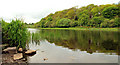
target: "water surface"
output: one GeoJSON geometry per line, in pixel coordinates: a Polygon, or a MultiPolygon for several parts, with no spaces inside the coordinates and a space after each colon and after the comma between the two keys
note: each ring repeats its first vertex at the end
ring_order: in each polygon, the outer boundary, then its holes
{"type": "Polygon", "coordinates": [[[32,34],[32,39],[29,45],[29,48],[35,50],[37,50],[37,53],[35,55],[28,58],[28,62],[31,63],[117,63],[118,61],[118,56],[120,53],[118,53],[120,45],[119,36],[120,38],[120,32],[97,31],[88,31],[66,30],[45,30],[33,29],[29,29],[29,30],[32,34]],[[43,61],[45,60],[43,59],[49,59],[47,60],[43,61]]]}

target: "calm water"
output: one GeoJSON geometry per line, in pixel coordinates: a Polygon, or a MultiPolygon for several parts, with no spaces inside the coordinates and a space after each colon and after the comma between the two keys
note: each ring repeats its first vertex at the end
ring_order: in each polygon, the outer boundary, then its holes
{"type": "Polygon", "coordinates": [[[29,29],[32,35],[32,39],[29,45],[29,48],[33,50],[37,50],[37,53],[35,55],[28,58],[28,63],[118,63],[118,56],[120,53],[118,52],[120,47],[120,42],[119,40],[120,36],[120,32],[116,32],[98,31],[86,31],[68,30],[45,30],[33,29],[29,29]],[[49,59],[44,61],[44,58],[49,59]]]}

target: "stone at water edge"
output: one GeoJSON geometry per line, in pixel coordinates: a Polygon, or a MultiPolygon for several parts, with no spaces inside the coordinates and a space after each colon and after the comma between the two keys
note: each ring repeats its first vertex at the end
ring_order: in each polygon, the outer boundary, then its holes
{"type": "Polygon", "coordinates": [[[18,49],[19,52],[23,52],[23,49],[21,48],[18,49]]]}
{"type": "Polygon", "coordinates": [[[48,58],[44,58],[43,60],[46,61],[44,60],[48,60],[48,58]]]}
{"type": "Polygon", "coordinates": [[[6,54],[6,52],[11,53],[17,53],[17,51],[16,47],[9,47],[5,49],[4,48],[3,53],[5,52],[6,54]]]}
{"type": "Polygon", "coordinates": [[[3,50],[4,51],[16,50],[16,47],[9,47],[3,50]]]}
{"type": "Polygon", "coordinates": [[[21,53],[16,53],[18,54],[14,54],[13,58],[14,60],[18,60],[22,58],[23,58],[23,54],[21,53]]]}
{"type": "Polygon", "coordinates": [[[45,51],[40,51],[43,52],[45,51]]]}
{"type": "Polygon", "coordinates": [[[36,50],[28,50],[24,53],[27,54],[29,55],[30,54],[35,54],[36,52],[36,50]]]}
{"type": "Polygon", "coordinates": [[[4,47],[9,45],[8,44],[0,44],[0,47],[4,47]]]}

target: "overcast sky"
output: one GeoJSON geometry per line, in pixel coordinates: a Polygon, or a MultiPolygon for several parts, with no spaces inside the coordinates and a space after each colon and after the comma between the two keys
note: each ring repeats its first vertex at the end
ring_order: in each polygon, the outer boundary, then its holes
{"type": "Polygon", "coordinates": [[[88,4],[93,4],[97,5],[106,4],[118,3],[120,0],[0,0],[0,18],[3,18],[6,22],[10,22],[12,18],[13,19],[16,18],[20,18],[24,19],[24,22],[30,23],[34,23],[40,21],[40,19],[46,16],[51,13],[55,13],[54,12],[70,8],[76,6],[80,7],[90,5],[88,4]]]}

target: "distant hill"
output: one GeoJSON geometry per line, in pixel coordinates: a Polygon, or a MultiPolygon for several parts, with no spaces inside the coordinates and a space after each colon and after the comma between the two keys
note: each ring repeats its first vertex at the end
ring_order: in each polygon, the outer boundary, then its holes
{"type": "Polygon", "coordinates": [[[53,13],[50,14],[44,18],[43,18],[38,22],[33,25],[36,27],[40,27],[45,28],[49,27],[50,28],[58,27],[63,28],[74,27],[78,26],[83,27],[96,27],[96,28],[100,27],[104,28],[109,27],[120,27],[120,10],[119,6],[120,8],[120,3],[116,4],[111,4],[101,5],[97,6],[99,5],[89,4],[91,5],[80,7],[82,8],[73,7],[69,9],[61,10],[63,11],[58,11],[53,14],[53,13]]]}

